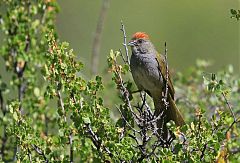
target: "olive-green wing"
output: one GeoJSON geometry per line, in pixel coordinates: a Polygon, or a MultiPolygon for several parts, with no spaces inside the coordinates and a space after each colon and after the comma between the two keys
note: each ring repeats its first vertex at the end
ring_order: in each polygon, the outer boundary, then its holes
{"type": "MultiPolygon", "coordinates": [[[[167,71],[165,59],[163,55],[159,54],[158,56],[159,58],[157,59],[159,63],[159,67],[162,75],[166,83],[167,79],[167,71]]],[[[171,79],[170,73],[169,72],[169,68],[168,71],[168,91],[170,94],[173,100],[174,100],[174,96],[175,92],[171,79]]],[[[165,92],[165,88],[164,86],[164,90],[165,92]]]]}

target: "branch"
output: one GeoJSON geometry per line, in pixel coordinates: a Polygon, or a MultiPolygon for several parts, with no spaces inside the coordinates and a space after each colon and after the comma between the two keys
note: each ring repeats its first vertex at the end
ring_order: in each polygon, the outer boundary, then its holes
{"type": "Polygon", "coordinates": [[[65,111],[64,104],[61,94],[60,90],[57,90],[57,95],[60,105],[61,108],[63,113],[64,122],[67,122],[65,111]]]}
{"type": "MultiPolygon", "coordinates": [[[[120,92],[124,98],[125,101],[127,106],[130,110],[133,116],[137,118],[138,120],[142,121],[143,119],[136,114],[133,110],[132,105],[131,107],[131,103],[129,99],[129,93],[127,89],[124,85],[123,78],[122,80],[121,74],[119,68],[116,69],[116,74],[119,81],[118,84],[117,82],[120,92]]],[[[115,64],[117,65],[116,62],[115,64]]]]}
{"type": "Polygon", "coordinates": [[[30,149],[28,147],[27,151],[28,149],[28,154],[27,152],[29,159],[30,163],[32,163],[32,158],[30,149]]]}
{"type": "Polygon", "coordinates": [[[116,107],[119,111],[121,115],[121,116],[128,126],[135,132],[139,133],[141,131],[138,131],[132,127],[126,119],[122,112],[121,112],[120,108],[116,106],[116,107]]]}
{"type": "MultiPolygon", "coordinates": [[[[1,138],[2,145],[1,147],[1,151],[0,151],[2,156],[1,156],[3,159],[4,161],[5,153],[4,154],[5,149],[7,140],[7,136],[6,127],[7,129],[6,123],[3,124],[3,128],[2,130],[3,134],[1,138]]],[[[4,106],[4,102],[2,94],[2,92],[0,89],[0,105],[3,116],[4,118],[6,114],[6,108],[4,106]]]]}
{"type": "Polygon", "coordinates": [[[147,104],[146,99],[146,93],[145,91],[143,95],[141,91],[140,93],[140,95],[142,102],[142,106],[143,104],[142,108],[144,105],[147,109],[148,113],[150,117],[148,118],[152,119],[154,115],[149,105],[147,104]]]}
{"type": "Polygon", "coordinates": [[[126,63],[126,61],[129,66],[130,64],[130,59],[128,51],[126,35],[125,27],[122,21],[121,22],[121,29],[120,30],[122,31],[123,35],[123,45],[125,50],[126,60],[123,56],[121,51],[120,49],[120,53],[122,57],[124,62],[126,63]]]}
{"type": "Polygon", "coordinates": [[[120,55],[122,59],[125,64],[129,64],[127,60],[125,58],[121,49],[119,49],[120,55]]]}
{"type": "Polygon", "coordinates": [[[106,152],[110,157],[113,157],[113,155],[109,149],[105,146],[102,144],[100,139],[93,131],[90,125],[91,124],[85,124],[87,128],[87,133],[89,134],[92,141],[96,147],[98,149],[102,148],[102,150],[106,152]]]}
{"type": "Polygon", "coordinates": [[[234,121],[237,121],[236,117],[231,106],[228,101],[224,92],[222,92],[222,96],[223,96],[226,103],[231,113],[233,118],[234,118],[234,121]]]}
{"type": "Polygon", "coordinates": [[[226,131],[225,133],[226,135],[228,131],[232,128],[234,124],[239,122],[236,117],[230,104],[224,92],[222,92],[222,96],[223,96],[226,103],[228,107],[228,109],[229,109],[234,120],[226,131]]]}
{"type": "Polygon", "coordinates": [[[165,49],[164,53],[166,54],[164,54],[166,66],[166,81],[165,90],[164,99],[163,100],[167,111],[168,105],[167,99],[168,95],[168,87],[169,73],[168,65],[167,58],[167,44],[165,41],[165,49]]]}
{"type": "Polygon", "coordinates": [[[107,9],[109,8],[109,4],[110,0],[103,0],[102,3],[102,7],[100,13],[96,30],[94,37],[92,49],[92,59],[91,57],[92,64],[91,71],[92,75],[94,75],[96,74],[98,69],[99,69],[98,65],[99,65],[100,46],[101,46],[101,38],[103,30],[104,22],[106,17],[107,9]]]}
{"type": "Polygon", "coordinates": [[[48,163],[49,161],[46,157],[44,153],[39,147],[34,144],[32,146],[35,151],[40,155],[43,156],[43,157],[45,161],[45,163],[48,163]]]}
{"type": "Polygon", "coordinates": [[[207,149],[207,143],[205,143],[203,148],[201,152],[200,160],[203,161],[206,149],[207,149]]]}
{"type": "Polygon", "coordinates": [[[70,163],[73,163],[73,141],[72,134],[71,132],[69,136],[70,150],[70,163]]]}

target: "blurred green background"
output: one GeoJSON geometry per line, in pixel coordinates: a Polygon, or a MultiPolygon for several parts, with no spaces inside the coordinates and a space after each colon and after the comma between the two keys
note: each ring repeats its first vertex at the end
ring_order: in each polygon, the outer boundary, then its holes
{"type": "MultiPolygon", "coordinates": [[[[123,21],[126,29],[128,40],[130,39],[132,34],[138,31],[143,31],[148,33],[159,52],[164,53],[164,43],[166,40],[168,47],[168,61],[172,70],[180,71],[194,64],[197,59],[204,59],[212,62],[213,66],[209,70],[209,72],[214,72],[223,67],[229,64],[233,65],[236,73],[240,73],[240,22],[230,18],[231,14],[230,9],[240,9],[240,0],[174,0],[123,0],[119,1],[115,0],[109,0],[110,4],[107,11],[101,40],[99,73],[105,72],[107,65],[107,59],[110,49],[117,50],[122,47],[123,38],[120,29],[120,22],[123,21]]],[[[71,47],[85,65],[84,74],[90,78],[91,57],[92,53],[92,46],[100,11],[102,6],[102,0],[58,0],[61,9],[56,21],[58,31],[61,41],[65,41],[69,42],[71,47]]],[[[2,43],[3,34],[0,33],[0,43],[2,43]]],[[[3,64],[1,59],[0,63],[3,64]]]]}
{"type": "MultiPolygon", "coordinates": [[[[102,73],[107,66],[106,58],[109,53],[110,49],[117,50],[122,47],[122,34],[120,30],[120,21],[123,20],[129,40],[134,32],[139,31],[143,31],[147,32],[154,43],[159,52],[164,53],[164,43],[166,40],[168,47],[168,56],[170,67],[176,71],[180,71],[194,64],[197,58],[213,61],[213,65],[209,71],[213,72],[229,64],[233,64],[236,73],[240,73],[240,28],[239,23],[235,19],[231,19],[230,9],[240,9],[239,0],[181,0],[176,1],[170,0],[123,0],[119,1],[115,0],[110,0],[110,4],[106,16],[101,43],[99,72],[102,73]]],[[[58,0],[61,10],[57,18],[57,29],[60,35],[61,40],[70,42],[70,46],[84,63],[86,76],[89,76],[90,72],[92,47],[94,35],[96,28],[98,19],[102,4],[102,0],[73,0],[69,1],[63,0],[58,0]]]]}

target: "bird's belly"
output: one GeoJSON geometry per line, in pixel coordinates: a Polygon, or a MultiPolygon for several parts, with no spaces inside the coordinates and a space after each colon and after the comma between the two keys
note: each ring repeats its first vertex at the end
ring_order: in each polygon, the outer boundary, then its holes
{"type": "Polygon", "coordinates": [[[131,69],[134,80],[139,89],[142,89],[147,90],[151,92],[154,91],[154,92],[159,91],[161,92],[163,85],[163,81],[162,77],[157,60],[153,57],[149,58],[150,57],[143,57],[139,58],[136,56],[132,56],[131,61],[131,69]]]}

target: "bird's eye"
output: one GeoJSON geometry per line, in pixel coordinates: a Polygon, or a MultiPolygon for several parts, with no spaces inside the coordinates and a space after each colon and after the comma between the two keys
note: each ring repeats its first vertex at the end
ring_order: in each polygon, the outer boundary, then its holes
{"type": "Polygon", "coordinates": [[[143,42],[142,38],[141,40],[140,38],[137,42],[140,44],[143,42]]]}

